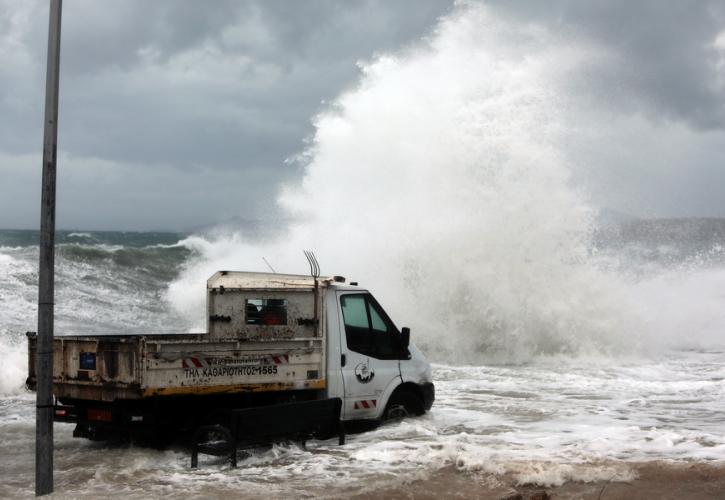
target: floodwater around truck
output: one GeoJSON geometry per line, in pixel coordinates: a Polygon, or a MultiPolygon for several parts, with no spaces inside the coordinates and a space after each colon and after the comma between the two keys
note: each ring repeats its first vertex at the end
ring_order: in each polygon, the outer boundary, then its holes
{"type": "MultiPolygon", "coordinates": [[[[191,470],[188,450],[174,449],[162,451],[130,445],[111,445],[72,438],[72,425],[56,423],[56,489],[63,497],[90,498],[121,493],[130,498],[173,497],[229,496],[242,493],[251,498],[310,497],[339,497],[382,490],[402,492],[428,479],[463,483],[465,478],[488,488],[507,483],[534,483],[548,487],[574,481],[629,481],[635,478],[641,462],[668,460],[705,463],[723,460],[725,448],[721,417],[725,408],[723,381],[724,353],[693,352],[657,363],[595,368],[588,364],[504,367],[435,365],[434,375],[439,396],[432,411],[423,417],[386,425],[362,434],[350,435],[344,447],[335,440],[307,442],[306,448],[292,442],[256,449],[233,470],[221,458],[203,457],[199,469],[191,470]]],[[[33,478],[34,401],[31,394],[4,397],[0,403],[1,442],[0,449],[0,497],[30,496],[33,478]]]]}
{"type": "MultiPolygon", "coordinates": [[[[520,330],[504,344],[494,342],[495,324],[472,341],[464,321],[447,334],[466,348],[459,356],[447,341],[426,330],[426,311],[412,321],[413,339],[432,360],[437,399],[429,414],[349,436],[343,447],[334,440],[286,443],[251,450],[234,470],[217,457],[202,457],[200,469],[190,470],[188,449],[157,450],[133,445],[98,443],[72,437],[72,425],[55,424],[55,488],[60,498],[93,498],[123,494],[126,498],[171,497],[220,497],[243,494],[251,498],[362,496],[381,494],[424,497],[445,491],[463,497],[498,497],[513,488],[560,488],[562,495],[590,484],[594,495],[602,484],[615,489],[650,479],[653,485],[683,477],[683,468],[721,482],[725,450],[722,416],[725,412],[725,352],[718,333],[725,322],[713,305],[720,299],[725,267],[717,238],[666,246],[650,239],[649,222],[640,224],[646,231],[628,226],[629,240],[599,247],[599,254],[624,255],[640,262],[627,293],[639,304],[643,329],[653,328],[647,312],[657,304],[658,334],[622,340],[613,333],[610,344],[587,339],[583,324],[581,337],[520,330]]],[[[198,327],[187,314],[188,304],[203,304],[204,280],[181,297],[175,287],[192,282],[199,264],[209,260],[209,248],[221,243],[210,237],[173,234],[89,232],[59,235],[57,333],[172,332],[198,327]]],[[[23,388],[26,366],[25,331],[35,329],[37,238],[34,232],[0,231],[0,344],[3,354],[0,376],[0,498],[32,497],[34,466],[34,395],[23,388]]],[[[397,321],[407,306],[384,296],[378,299],[397,321]]],[[[675,223],[678,231],[688,231],[694,221],[675,223]]]]}

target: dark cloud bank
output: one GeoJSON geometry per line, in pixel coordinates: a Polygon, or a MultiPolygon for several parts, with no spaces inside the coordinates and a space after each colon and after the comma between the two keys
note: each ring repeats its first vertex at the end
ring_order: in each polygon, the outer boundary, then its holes
{"type": "MultiPolygon", "coordinates": [[[[117,2],[65,0],[62,49],[59,205],[60,227],[126,229],[182,229],[234,217],[257,218],[273,215],[273,199],[279,184],[299,176],[299,165],[284,161],[304,148],[304,139],[312,133],[311,118],[343,90],[356,84],[359,74],[356,62],[418,42],[432,31],[439,17],[467,5],[438,0],[336,2],[332,1],[218,1],[201,4],[193,1],[117,2]]],[[[649,215],[725,215],[725,198],[719,194],[725,178],[722,166],[725,144],[725,6],[722,2],[512,1],[487,1],[493,13],[512,22],[539,26],[572,39],[604,47],[611,57],[606,65],[595,66],[588,78],[589,92],[614,114],[635,115],[650,123],[668,123],[663,141],[681,141],[680,155],[656,156],[654,145],[636,155],[636,144],[621,144],[593,154],[594,145],[573,145],[573,157],[592,165],[587,176],[594,196],[613,208],[649,215]]],[[[0,227],[33,227],[37,225],[47,11],[46,2],[0,1],[0,227]]]]}

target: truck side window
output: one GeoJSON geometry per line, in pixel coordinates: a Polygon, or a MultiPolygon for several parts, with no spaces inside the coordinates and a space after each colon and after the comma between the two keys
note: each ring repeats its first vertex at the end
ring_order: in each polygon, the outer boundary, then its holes
{"type": "Polygon", "coordinates": [[[347,345],[350,350],[380,359],[400,359],[400,337],[398,331],[371,295],[367,294],[350,294],[341,296],[341,305],[345,326],[347,345]]]}
{"type": "Polygon", "coordinates": [[[371,340],[366,302],[364,295],[345,295],[341,297],[341,304],[345,325],[345,329],[348,348],[354,351],[364,354],[372,355],[371,340]]]}

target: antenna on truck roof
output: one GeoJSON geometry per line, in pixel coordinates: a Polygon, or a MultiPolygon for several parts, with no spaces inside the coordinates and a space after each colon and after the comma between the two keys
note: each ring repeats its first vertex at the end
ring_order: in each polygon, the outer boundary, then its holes
{"type": "Polygon", "coordinates": [[[314,253],[310,251],[303,251],[308,261],[310,268],[310,273],[313,279],[314,284],[313,295],[314,299],[313,310],[314,318],[313,323],[316,335],[320,334],[318,328],[319,320],[318,304],[319,300],[318,281],[320,274],[320,268],[314,253]]]}
{"type": "Polygon", "coordinates": [[[272,272],[272,273],[276,274],[276,272],[275,270],[267,260],[265,257],[262,257],[262,259],[272,272]]]}
{"type": "Polygon", "coordinates": [[[310,266],[310,273],[313,278],[318,278],[320,275],[320,268],[317,260],[313,252],[309,251],[303,251],[306,257],[310,266]]]}

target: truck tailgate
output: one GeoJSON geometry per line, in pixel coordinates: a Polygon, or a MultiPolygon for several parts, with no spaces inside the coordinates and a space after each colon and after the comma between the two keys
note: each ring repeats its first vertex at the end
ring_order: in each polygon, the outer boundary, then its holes
{"type": "MultiPolygon", "coordinates": [[[[141,336],[121,336],[67,337],[55,336],[53,346],[53,394],[59,398],[86,399],[109,401],[117,399],[133,399],[139,397],[142,351],[141,336]]],[[[27,382],[27,387],[35,391],[36,381],[36,356],[37,336],[33,333],[28,333],[29,375],[27,382]]]]}

